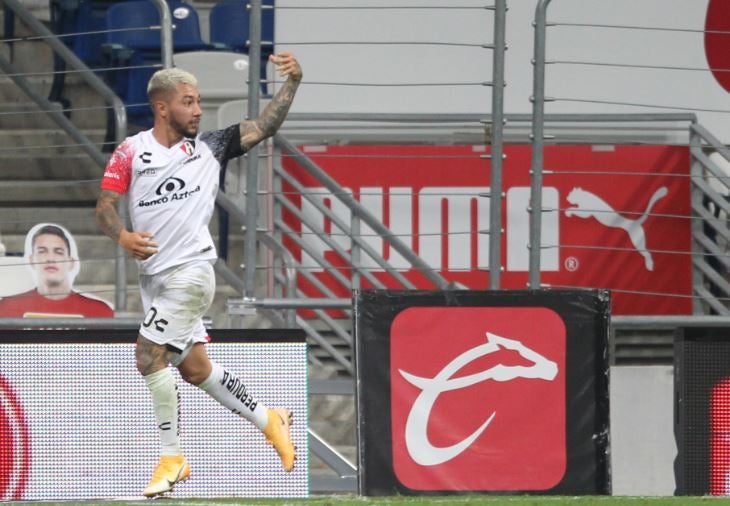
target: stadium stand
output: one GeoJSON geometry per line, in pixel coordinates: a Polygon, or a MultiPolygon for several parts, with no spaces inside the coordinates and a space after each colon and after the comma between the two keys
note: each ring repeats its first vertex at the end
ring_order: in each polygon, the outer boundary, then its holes
{"type": "MultiPolygon", "coordinates": [[[[246,0],[227,0],[214,5],[210,13],[209,24],[210,42],[240,53],[248,53],[249,39],[249,18],[246,0]]],[[[261,60],[261,76],[266,75],[266,66],[269,55],[273,54],[274,44],[274,8],[268,9],[264,8],[262,12],[262,37],[261,60]]],[[[274,6],[274,0],[265,0],[263,6],[274,6]]]]}
{"type": "MultiPolygon", "coordinates": [[[[109,82],[127,105],[130,122],[145,125],[151,124],[151,113],[146,103],[146,84],[161,59],[161,44],[159,31],[148,27],[159,25],[160,21],[159,13],[153,3],[146,0],[115,3],[106,11],[106,22],[109,30],[119,30],[107,32],[106,42],[102,47],[106,60],[110,67],[130,67],[125,70],[116,70],[107,74],[109,82]]],[[[211,49],[210,45],[203,41],[200,32],[199,16],[193,6],[184,2],[168,1],[175,28],[173,32],[173,47],[175,52],[194,51],[211,49]]]]}

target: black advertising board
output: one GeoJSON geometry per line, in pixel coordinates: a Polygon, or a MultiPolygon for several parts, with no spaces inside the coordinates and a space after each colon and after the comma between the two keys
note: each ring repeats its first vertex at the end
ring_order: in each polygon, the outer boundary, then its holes
{"type": "Polygon", "coordinates": [[[674,362],[675,402],[675,436],[677,444],[677,457],[675,463],[676,495],[730,495],[730,330],[726,327],[688,327],[677,329],[675,333],[674,362]]]}
{"type": "Polygon", "coordinates": [[[608,494],[610,487],[608,456],[608,347],[610,299],[608,291],[586,290],[492,291],[409,291],[363,290],[354,292],[358,408],[359,472],[360,494],[367,495],[464,493],[476,492],[561,494],[565,495],[608,494]]]}

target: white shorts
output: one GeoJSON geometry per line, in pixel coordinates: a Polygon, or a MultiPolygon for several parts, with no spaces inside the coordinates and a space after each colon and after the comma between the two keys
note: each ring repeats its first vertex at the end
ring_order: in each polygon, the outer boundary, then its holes
{"type": "Polygon", "coordinates": [[[182,361],[195,343],[209,341],[208,334],[202,322],[202,318],[211,305],[215,291],[215,275],[211,263],[207,261],[196,261],[167,269],[154,275],[140,275],[140,291],[145,317],[140,327],[140,335],[157,344],[164,345],[177,356],[173,362],[176,366],[182,361]]]}

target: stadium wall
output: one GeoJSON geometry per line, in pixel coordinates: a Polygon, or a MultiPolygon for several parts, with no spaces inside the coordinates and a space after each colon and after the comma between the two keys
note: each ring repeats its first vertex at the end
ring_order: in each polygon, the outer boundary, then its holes
{"type": "MultiPolygon", "coordinates": [[[[276,16],[277,50],[293,50],[304,64],[309,85],[303,86],[293,108],[293,112],[458,113],[489,112],[491,105],[491,88],[481,84],[492,79],[491,52],[478,45],[493,42],[492,12],[482,8],[487,3],[464,0],[457,4],[473,8],[348,10],[348,6],[364,5],[356,0],[342,0],[335,9],[329,0],[278,0],[276,16]],[[384,41],[463,44],[474,46],[411,44],[389,45],[384,41]],[[368,86],[364,84],[409,83],[414,86],[368,86]],[[424,86],[438,82],[459,84],[454,86],[424,86]],[[371,41],[379,44],[352,44],[371,41]],[[333,85],[347,81],[348,86],[333,85]]],[[[714,3],[708,0],[688,2],[680,0],[612,1],[554,0],[548,10],[548,16],[547,57],[547,95],[559,99],[547,105],[547,113],[602,113],[692,110],[698,114],[701,123],[730,141],[724,121],[727,111],[727,92],[708,69],[704,32],[708,9],[714,3]]],[[[507,114],[530,113],[533,76],[533,20],[537,1],[513,1],[508,3],[505,108],[507,114]]],[[[438,0],[401,0],[397,6],[438,6],[444,3],[438,0]]],[[[373,0],[366,5],[394,6],[389,0],[373,0]]]]}

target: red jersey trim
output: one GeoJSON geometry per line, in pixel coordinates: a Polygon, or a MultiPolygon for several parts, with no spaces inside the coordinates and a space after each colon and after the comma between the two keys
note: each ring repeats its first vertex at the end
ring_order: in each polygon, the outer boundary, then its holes
{"type": "Polygon", "coordinates": [[[116,148],[107,164],[101,183],[101,189],[113,191],[122,194],[126,193],[130,186],[132,173],[132,164],[135,154],[130,142],[127,140],[121,144],[116,148]]]}

